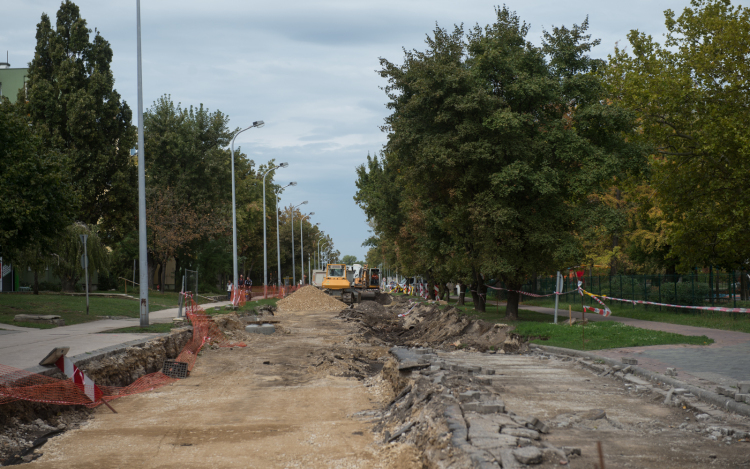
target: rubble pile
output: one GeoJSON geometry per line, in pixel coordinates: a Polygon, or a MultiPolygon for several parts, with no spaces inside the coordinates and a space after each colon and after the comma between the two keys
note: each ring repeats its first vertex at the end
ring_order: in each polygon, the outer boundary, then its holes
{"type": "Polygon", "coordinates": [[[517,336],[509,333],[509,325],[491,323],[462,314],[452,306],[444,309],[438,305],[425,305],[396,300],[391,306],[384,306],[375,302],[364,301],[353,308],[342,310],[339,316],[347,320],[359,322],[367,332],[381,340],[391,344],[409,346],[425,346],[443,348],[457,348],[482,351],[493,350],[505,352],[516,352],[525,350],[526,345],[521,342],[517,336]]]}
{"type": "Polygon", "coordinates": [[[517,415],[505,407],[501,397],[492,386],[491,376],[495,374],[495,370],[452,363],[449,359],[440,358],[433,350],[395,347],[390,351],[395,358],[386,365],[384,375],[399,393],[380,414],[375,430],[383,435],[383,444],[394,442],[415,446],[421,450],[427,466],[440,468],[455,467],[500,467],[509,469],[544,463],[567,465],[570,459],[581,455],[581,449],[573,447],[558,448],[543,439],[550,430],[548,425],[536,418],[517,415]]]}
{"type": "Polygon", "coordinates": [[[301,288],[289,296],[277,302],[277,308],[279,312],[319,311],[339,311],[347,305],[313,286],[306,286],[301,288]]]}

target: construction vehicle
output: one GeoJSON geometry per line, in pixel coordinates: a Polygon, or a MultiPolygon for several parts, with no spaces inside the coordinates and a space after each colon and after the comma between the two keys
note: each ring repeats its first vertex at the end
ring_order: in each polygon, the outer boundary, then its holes
{"type": "Polygon", "coordinates": [[[326,270],[325,277],[322,282],[322,287],[324,292],[339,299],[346,304],[358,303],[365,299],[375,299],[379,292],[380,282],[380,274],[379,269],[367,269],[367,266],[356,265],[354,266],[348,266],[344,264],[328,264],[326,270]]]}

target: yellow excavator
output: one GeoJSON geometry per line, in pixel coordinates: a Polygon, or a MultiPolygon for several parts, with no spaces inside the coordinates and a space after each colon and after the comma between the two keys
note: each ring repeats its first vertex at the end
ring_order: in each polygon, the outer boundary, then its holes
{"type": "Polygon", "coordinates": [[[326,293],[339,299],[346,304],[359,303],[364,299],[369,300],[374,300],[379,292],[380,286],[380,274],[379,269],[368,269],[366,265],[362,266],[358,264],[350,267],[344,264],[328,264],[326,270],[326,274],[321,286],[326,293]]]}

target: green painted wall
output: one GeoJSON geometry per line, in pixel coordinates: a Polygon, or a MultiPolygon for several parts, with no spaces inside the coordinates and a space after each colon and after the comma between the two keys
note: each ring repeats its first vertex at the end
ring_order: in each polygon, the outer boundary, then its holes
{"type": "Polygon", "coordinates": [[[18,91],[24,87],[24,83],[28,72],[28,68],[0,68],[0,95],[8,98],[12,104],[16,102],[18,91]]]}

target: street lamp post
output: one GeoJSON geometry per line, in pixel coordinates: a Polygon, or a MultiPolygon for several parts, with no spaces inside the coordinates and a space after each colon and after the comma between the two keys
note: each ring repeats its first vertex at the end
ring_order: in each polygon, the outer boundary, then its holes
{"type": "Polygon", "coordinates": [[[294,210],[299,207],[308,203],[308,201],[305,201],[291,208],[291,227],[292,249],[293,271],[293,285],[297,286],[296,285],[295,259],[294,249],[294,229],[293,220],[294,210]]]}
{"type": "Polygon", "coordinates": [[[266,239],[267,235],[266,230],[266,214],[265,191],[265,179],[268,174],[272,171],[279,168],[284,168],[288,166],[288,163],[284,162],[267,170],[263,175],[263,185],[262,189],[263,195],[263,234],[264,256],[264,277],[263,281],[264,289],[264,298],[267,298],[267,283],[268,279],[267,270],[267,244],[266,239]]]}
{"type": "Polygon", "coordinates": [[[296,186],[297,182],[292,182],[287,185],[276,190],[276,206],[275,204],[276,212],[277,238],[277,268],[278,282],[277,284],[280,288],[281,284],[280,261],[280,252],[279,229],[279,216],[278,203],[279,199],[278,195],[280,191],[287,187],[296,186]]]}
{"type": "MultiPolygon", "coordinates": [[[[305,216],[301,217],[300,227],[301,241],[301,265],[302,285],[304,286],[305,282],[304,281],[304,265],[303,238],[303,223],[305,216]]],[[[311,216],[315,214],[315,212],[311,212],[306,216],[311,216]]]]}
{"type": "Polygon", "coordinates": [[[140,276],[139,294],[140,304],[139,308],[140,326],[146,328],[149,324],[148,281],[147,246],[146,215],[145,188],[145,153],[143,117],[142,67],[141,54],[141,32],[140,9],[140,0],[136,0],[137,6],[137,65],[138,117],[138,179],[139,201],[139,258],[140,276]]]}
{"type": "Polygon", "coordinates": [[[321,262],[320,253],[320,244],[321,240],[325,235],[321,233],[318,237],[316,241],[317,247],[317,260],[316,265],[318,269],[321,269],[321,265],[320,260],[321,262]]]}
{"type": "Polygon", "coordinates": [[[259,128],[264,125],[264,121],[260,120],[261,121],[256,121],[250,126],[237,132],[232,139],[230,147],[231,159],[231,170],[232,208],[233,236],[233,282],[234,288],[238,288],[238,265],[237,234],[236,211],[235,189],[234,152],[233,148],[236,137],[243,132],[255,127],[259,128]]]}
{"type": "MultiPolygon", "coordinates": [[[[324,269],[325,264],[324,259],[325,254],[325,250],[321,251],[320,250],[320,244],[319,246],[319,259],[321,267],[319,268],[324,269]]],[[[323,238],[323,242],[328,248],[329,241],[326,237],[324,240],[323,238]]]]}

